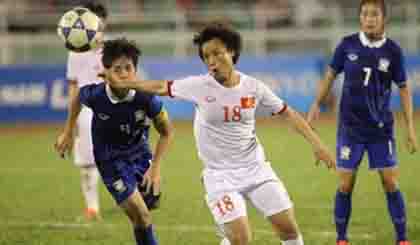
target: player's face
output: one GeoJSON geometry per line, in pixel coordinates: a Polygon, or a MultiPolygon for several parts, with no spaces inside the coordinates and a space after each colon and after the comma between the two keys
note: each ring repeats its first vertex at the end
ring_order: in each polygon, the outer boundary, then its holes
{"type": "MultiPolygon", "coordinates": [[[[134,81],[136,77],[136,69],[134,65],[132,60],[128,57],[122,56],[114,61],[109,69],[106,69],[107,78],[108,80],[117,79],[120,81],[134,81]]],[[[128,92],[128,89],[117,89],[120,93],[128,92]]]]}
{"type": "Polygon", "coordinates": [[[385,17],[383,12],[380,6],[376,4],[372,3],[368,3],[364,5],[363,5],[360,12],[360,16],[361,30],[366,34],[369,39],[376,40],[381,39],[384,33],[385,23],[385,17]]]}
{"type": "Polygon", "coordinates": [[[229,78],[232,73],[233,67],[234,66],[233,61],[233,52],[229,51],[221,40],[217,38],[208,41],[201,46],[202,50],[203,60],[207,67],[209,72],[217,81],[221,82],[225,82],[229,78]]]}

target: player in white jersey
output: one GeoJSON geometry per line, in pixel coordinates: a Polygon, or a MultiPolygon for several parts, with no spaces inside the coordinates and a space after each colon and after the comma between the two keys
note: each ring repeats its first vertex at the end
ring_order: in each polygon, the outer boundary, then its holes
{"type": "Polygon", "coordinates": [[[140,91],[183,99],[195,103],[194,131],[199,158],[204,162],[203,180],[206,191],[206,201],[215,221],[225,236],[221,244],[243,245],[248,244],[251,239],[251,234],[246,211],[246,198],[272,223],[276,233],[285,245],[303,245],[303,240],[298,228],[295,218],[292,203],[282,182],[271,167],[265,156],[263,148],[259,142],[255,132],[255,115],[257,107],[263,107],[269,110],[273,115],[284,114],[313,147],[316,158],[326,163],[328,167],[335,167],[334,157],[321,141],[317,135],[300,115],[282,101],[262,82],[238,71],[234,67],[239,57],[241,49],[241,38],[239,33],[221,24],[214,24],[206,27],[194,38],[194,42],[198,47],[200,57],[208,68],[209,74],[172,81],[138,81],[133,77],[131,82],[125,82],[113,77],[109,82],[114,86],[125,88],[132,88],[140,91]]]}
{"type": "MultiPolygon", "coordinates": [[[[96,168],[93,152],[91,130],[92,111],[88,107],[83,107],[78,118],[77,125],[77,129],[74,147],[74,161],[76,166],[80,168],[81,180],[81,188],[85,202],[84,216],[87,220],[100,219],[98,189],[97,185],[99,178],[99,174],[96,168]]],[[[98,73],[102,72],[103,66],[101,61],[102,53],[102,47],[96,49],[81,53],[69,52],[67,64],[67,77],[69,89],[69,112],[71,103],[77,96],[80,87],[93,83],[98,83],[103,81],[98,77],[98,73]]],[[[94,12],[104,23],[108,15],[107,10],[101,3],[90,2],[83,6],[94,12]]]]}

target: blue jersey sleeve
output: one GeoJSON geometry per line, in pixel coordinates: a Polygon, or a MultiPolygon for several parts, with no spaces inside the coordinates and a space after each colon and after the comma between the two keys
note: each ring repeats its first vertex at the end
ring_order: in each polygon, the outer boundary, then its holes
{"type": "Polygon", "coordinates": [[[406,86],[407,76],[405,66],[405,59],[401,49],[399,47],[393,58],[393,62],[391,66],[392,78],[393,82],[399,87],[401,88],[406,86]]]}
{"type": "Polygon", "coordinates": [[[95,85],[91,84],[93,85],[87,85],[80,88],[79,93],[79,99],[80,103],[90,108],[94,107],[93,106],[94,96],[95,92],[94,94],[95,85]]]}
{"type": "Polygon", "coordinates": [[[163,107],[163,103],[161,99],[159,97],[155,96],[150,96],[147,104],[146,105],[146,115],[150,118],[155,118],[161,111],[163,107]]]}
{"type": "Polygon", "coordinates": [[[330,66],[335,72],[337,74],[341,73],[343,71],[345,58],[344,41],[343,39],[340,44],[336,47],[330,66]]]}

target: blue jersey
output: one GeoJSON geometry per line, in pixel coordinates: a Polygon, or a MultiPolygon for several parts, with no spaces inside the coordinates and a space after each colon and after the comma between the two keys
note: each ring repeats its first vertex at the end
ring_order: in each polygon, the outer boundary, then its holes
{"type": "Polygon", "coordinates": [[[149,144],[149,129],[151,121],[162,109],[162,102],[158,97],[130,90],[129,94],[124,99],[119,100],[113,96],[111,89],[104,83],[83,86],[80,90],[80,102],[90,108],[91,108],[94,114],[92,121],[92,136],[94,156],[97,163],[113,161],[120,159],[151,159],[152,155],[149,144]]]}
{"type": "Polygon", "coordinates": [[[347,136],[358,142],[364,143],[393,137],[393,117],[390,107],[390,99],[393,81],[400,88],[406,86],[406,74],[404,66],[404,58],[400,47],[392,40],[385,38],[374,43],[369,42],[364,33],[357,33],[344,38],[336,49],[330,67],[338,74],[344,71],[344,82],[340,104],[338,134],[342,134],[347,136]]]}

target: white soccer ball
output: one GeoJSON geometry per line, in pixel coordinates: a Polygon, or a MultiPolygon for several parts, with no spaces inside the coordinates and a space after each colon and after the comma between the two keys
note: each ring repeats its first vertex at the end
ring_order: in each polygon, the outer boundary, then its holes
{"type": "Polygon", "coordinates": [[[89,10],[90,9],[79,7],[78,7],[66,12],[61,18],[58,24],[57,33],[65,43],[65,47],[70,50],[76,52],[84,52],[96,48],[102,38],[103,34],[103,24],[100,18],[89,10]]]}

